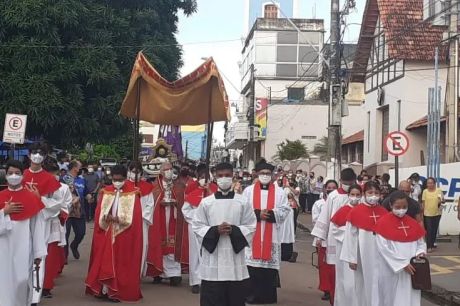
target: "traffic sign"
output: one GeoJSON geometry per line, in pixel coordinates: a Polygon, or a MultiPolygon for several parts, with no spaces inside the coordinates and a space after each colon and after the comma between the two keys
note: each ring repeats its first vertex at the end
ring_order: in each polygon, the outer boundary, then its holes
{"type": "Polygon", "coordinates": [[[14,144],[18,143],[19,145],[24,143],[26,127],[27,119],[27,115],[13,114],[7,113],[5,119],[3,138],[3,142],[14,144]]]}
{"type": "Polygon", "coordinates": [[[386,150],[389,154],[395,156],[399,156],[404,155],[407,151],[409,147],[409,140],[406,134],[403,133],[398,131],[396,131],[388,134],[385,140],[385,144],[386,150]]]}

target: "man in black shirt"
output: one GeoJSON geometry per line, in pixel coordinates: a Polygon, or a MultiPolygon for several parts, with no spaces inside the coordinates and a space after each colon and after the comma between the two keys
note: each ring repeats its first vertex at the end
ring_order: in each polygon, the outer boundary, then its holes
{"type": "MultiPolygon", "coordinates": [[[[411,183],[407,181],[401,181],[398,187],[398,191],[403,191],[408,197],[408,210],[407,215],[415,219],[420,223],[423,225],[423,219],[422,210],[420,204],[416,201],[411,198],[410,199],[411,189],[411,183]]],[[[385,198],[382,203],[382,206],[386,208],[389,212],[390,210],[391,212],[390,201],[391,194],[385,198]]]]}

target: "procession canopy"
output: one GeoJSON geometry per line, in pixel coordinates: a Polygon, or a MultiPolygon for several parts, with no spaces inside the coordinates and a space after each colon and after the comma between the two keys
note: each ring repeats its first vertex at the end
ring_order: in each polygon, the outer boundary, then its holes
{"type": "Polygon", "coordinates": [[[140,120],[155,124],[172,125],[198,125],[213,122],[230,120],[230,112],[228,98],[223,81],[214,61],[211,57],[190,74],[174,82],[170,82],[163,78],[148,61],[142,52],[139,52],[134,65],[127,92],[120,111],[121,115],[130,118],[137,118],[136,108],[140,97],[140,120]]]}

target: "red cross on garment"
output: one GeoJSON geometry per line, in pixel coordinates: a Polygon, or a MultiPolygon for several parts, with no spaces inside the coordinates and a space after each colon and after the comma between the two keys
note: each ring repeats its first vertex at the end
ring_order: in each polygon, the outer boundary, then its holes
{"type": "Polygon", "coordinates": [[[403,222],[401,220],[401,226],[397,228],[400,230],[403,230],[405,234],[406,238],[408,236],[407,229],[411,228],[409,226],[405,226],[403,222]]]}

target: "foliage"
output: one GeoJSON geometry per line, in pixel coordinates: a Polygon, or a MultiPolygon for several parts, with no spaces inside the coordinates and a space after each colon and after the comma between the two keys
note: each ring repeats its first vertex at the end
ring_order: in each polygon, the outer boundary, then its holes
{"type": "Polygon", "coordinates": [[[177,31],[178,11],[182,10],[188,16],[197,10],[196,0],[114,0],[110,1],[94,0],[3,0],[0,4],[0,122],[6,112],[28,114],[27,134],[29,138],[44,138],[53,145],[65,148],[83,146],[87,143],[111,144],[113,139],[119,139],[116,150],[119,155],[125,155],[126,148],[121,149],[120,145],[129,133],[129,122],[121,118],[118,114],[131,72],[133,62],[138,51],[142,50],[153,63],[158,71],[168,79],[176,79],[182,63],[181,59],[182,51],[175,37],[177,31]]]}
{"type": "Polygon", "coordinates": [[[277,153],[274,157],[277,160],[283,161],[284,160],[292,161],[301,158],[308,158],[309,156],[308,150],[305,145],[299,140],[291,141],[287,139],[276,146],[278,150],[277,153]]]}
{"type": "Polygon", "coordinates": [[[319,156],[321,160],[325,160],[327,158],[328,154],[328,149],[329,145],[328,141],[328,137],[325,136],[321,138],[319,142],[315,144],[314,148],[312,153],[317,156],[319,156]]]}

